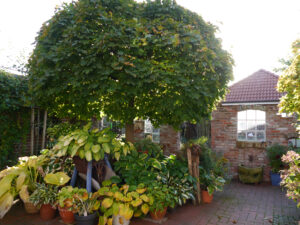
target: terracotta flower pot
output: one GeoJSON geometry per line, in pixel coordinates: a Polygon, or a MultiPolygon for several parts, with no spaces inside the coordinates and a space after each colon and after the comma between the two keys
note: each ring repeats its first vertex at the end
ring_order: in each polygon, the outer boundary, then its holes
{"type": "Polygon", "coordinates": [[[201,195],[203,203],[211,203],[213,199],[213,194],[209,195],[208,191],[202,190],[201,191],[201,195]]]}
{"type": "Polygon", "coordinates": [[[50,220],[54,218],[55,216],[56,209],[51,206],[53,205],[47,204],[43,204],[40,209],[40,216],[42,220],[50,220]]]}
{"type": "Polygon", "coordinates": [[[164,209],[160,211],[161,210],[155,210],[157,211],[150,212],[151,218],[154,220],[162,220],[166,214],[167,210],[167,207],[164,208],[164,209]]]}
{"type": "Polygon", "coordinates": [[[34,214],[39,212],[39,210],[33,203],[29,202],[24,202],[24,207],[26,212],[30,214],[34,214]]]}
{"type": "Polygon", "coordinates": [[[70,224],[74,223],[75,219],[74,217],[74,213],[73,212],[68,210],[65,208],[63,208],[59,207],[59,213],[64,223],[69,224],[70,224]]]}

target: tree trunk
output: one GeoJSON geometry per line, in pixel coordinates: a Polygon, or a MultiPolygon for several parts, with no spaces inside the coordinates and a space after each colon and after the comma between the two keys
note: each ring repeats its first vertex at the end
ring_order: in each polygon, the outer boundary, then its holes
{"type": "Polygon", "coordinates": [[[126,124],[125,127],[125,134],[126,140],[133,143],[135,142],[134,139],[134,123],[130,123],[132,124],[126,124]]]}

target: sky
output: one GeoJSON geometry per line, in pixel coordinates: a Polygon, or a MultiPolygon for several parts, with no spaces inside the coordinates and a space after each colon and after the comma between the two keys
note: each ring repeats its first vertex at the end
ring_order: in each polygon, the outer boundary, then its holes
{"type": "MultiPolygon", "coordinates": [[[[202,16],[204,20],[218,26],[219,30],[215,36],[222,39],[223,48],[230,52],[235,62],[233,70],[234,74],[234,83],[244,78],[260,69],[265,69],[272,72],[274,68],[281,66],[277,59],[287,57],[291,51],[291,43],[300,37],[300,0],[204,0],[177,0],[177,3],[188,9],[197,13],[202,16]]],[[[15,64],[26,61],[34,47],[33,43],[38,32],[43,23],[52,17],[56,6],[60,5],[64,2],[70,2],[70,0],[0,0],[0,68],[10,68],[15,64]]]]}

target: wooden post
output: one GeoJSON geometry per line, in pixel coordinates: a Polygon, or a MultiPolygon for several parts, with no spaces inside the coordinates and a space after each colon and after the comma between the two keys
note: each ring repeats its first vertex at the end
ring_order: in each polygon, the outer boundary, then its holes
{"type": "MultiPolygon", "coordinates": [[[[187,148],[187,151],[188,165],[190,175],[194,177],[193,168],[193,163],[191,149],[189,148],[187,148]]],[[[193,200],[193,204],[196,205],[196,200],[193,200]]]]}
{"type": "Polygon", "coordinates": [[[47,119],[47,110],[45,110],[44,114],[43,127],[42,142],[42,149],[46,148],[45,147],[45,143],[46,133],[47,119]]]}
{"type": "Polygon", "coordinates": [[[32,107],[31,110],[31,137],[30,150],[30,154],[33,155],[34,153],[34,122],[35,116],[34,107],[32,107]]]}
{"type": "Polygon", "coordinates": [[[197,196],[198,204],[202,203],[201,202],[201,195],[200,180],[199,166],[200,162],[199,157],[196,157],[196,163],[195,161],[196,167],[196,175],[195,173],[197,180],[197,196]]]}
{"type": "Polygon", "coordinates": [[[188,166],[190,175],[193,175],[192,164],[192,160],[191,149],[189,148],[187,148],[187,152],[188,166]]]}
{"type": "Polygon", "coordinates": [[[40,110],[38,107],[37,114],[37,125],[35,129],[36,135],[36,141],[35,139],[36,144],[35,148],[36,148],[35,150],[35,154],[38,154],[39,148],[39,141],[40,137],[39,132],[40,134],[39,130],[40,131],[39,127],[41,126],[39,126],[40,122],[40,110]]]}

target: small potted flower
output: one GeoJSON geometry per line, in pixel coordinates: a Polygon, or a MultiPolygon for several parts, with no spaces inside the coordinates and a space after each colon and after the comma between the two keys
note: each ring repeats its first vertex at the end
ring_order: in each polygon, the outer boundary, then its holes
{"type": "Polygon", "coordinates": [[[73,187],[69,186],[65,186],[67,187],[63,187],[59,192],[57,196],[57,201],[58,205],[59,213],[64,223],[69,224],[75,223],[74,222],[75,220],[73,210],[74,201],[73,196],[73,187]]]}
{"type": "Polygon", "coordinates": [[[149,212],[149,207],[153,202],[153,198],[145,193],[147,189],[142,185],[134,186],[130,186],[126,184],[121,187],[119,187],[109,180],[102,183],[102,187],[98,191],[99,196],[103,197],[103,200],[101,204],[101,211],[103,212],[103,216],[100,216],[99,225],[111,224],[116,225],[129,225],[131,217],[139,217],[145,215],[149,212]]]}
{"type": "Polygon", "coordinates": [[[200,167],[200,177],[201,193],[201,197],[203,202],[206,203],[211,203],[213,199],[213,193],[216,191],[222,191],[223,187],[225,183],[226,182],[224,178],[220,176],[216,176],[212,169],[210,172],[208,172],[202,167],[200,167]]]}
{"type": "Polygon", "coordinates": [[[53,173],[47,174],[44,178],[44,182],[46,183],[36,183],[36,187],[35,190],[29,199],[36,207],[40,208],[40,217],[44,220],[49,220],[54,218],[56,209],[56,200],[59,187],[67,183],[70,179],[64,172],[53,173]]]}
{"type": "Polygon", "coordinates": [[[96,225],[97,223],[97,216],[98,218],[97,211],[100,206],[100,202],[98,199],[98,192],[92,193],[88,193],[86,189],[73,188],[73,212],[75,212],[75,221],[77,225],[96,225]]]}
{"type": "Polygon", "coordinates": [[[281,179],[280,176],[280,170],[283,170],[284,168],[284,163],[281,159],[284,154],[286,154],[287,150],[287,147],[277,144],[274,145],[267,148],[267,156],[269,160],[269,164],[271,168],[270,174],[272,186],[280,186],[281,179]]]}

